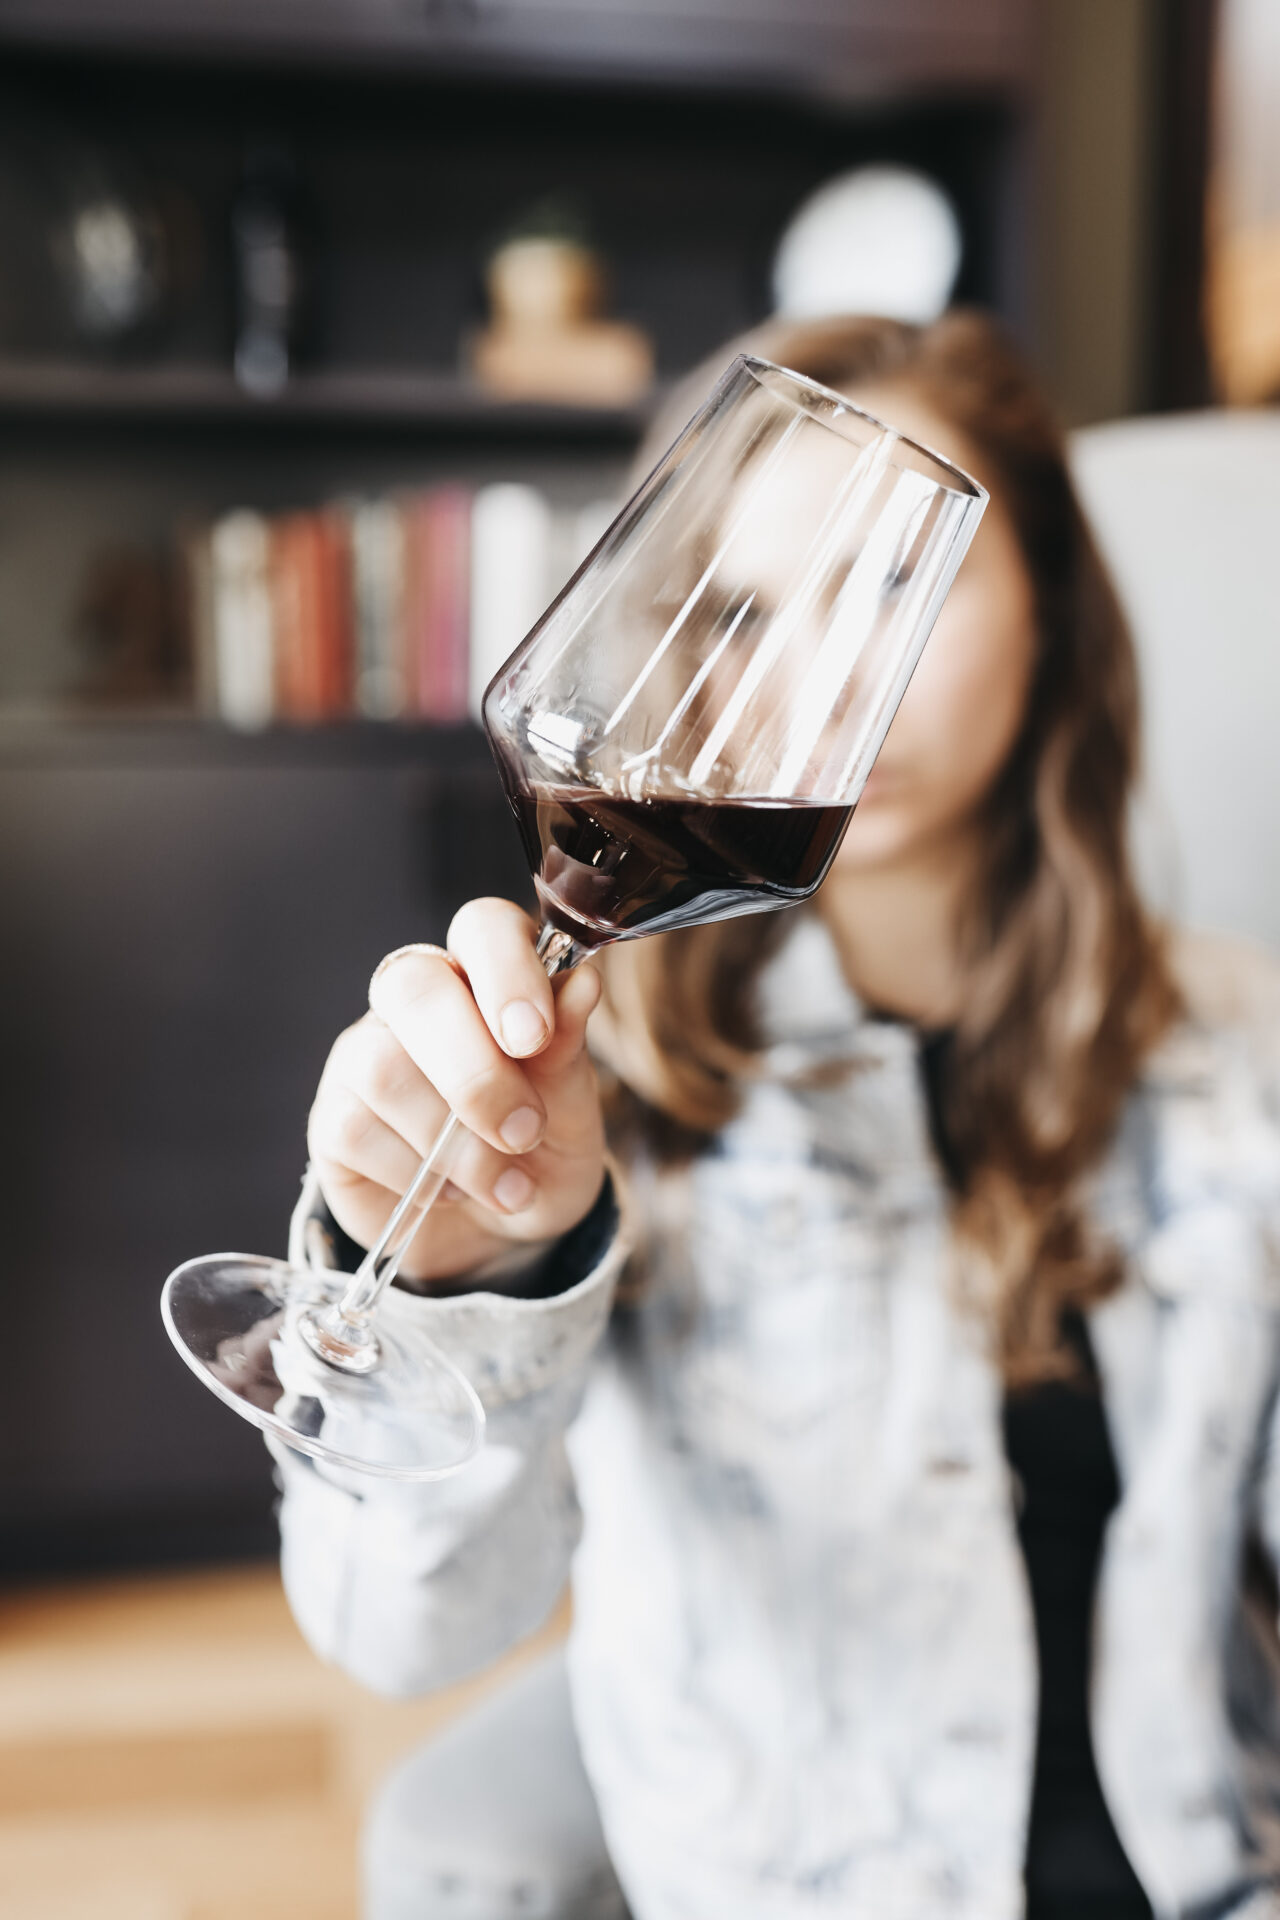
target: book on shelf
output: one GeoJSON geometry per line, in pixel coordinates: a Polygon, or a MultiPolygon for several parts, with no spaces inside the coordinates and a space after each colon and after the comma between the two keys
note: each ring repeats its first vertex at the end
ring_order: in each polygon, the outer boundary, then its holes
{"type": "Polygon", "coordinates": [[[478,723],[484,692],[501,665],[543,612],[552,593],[554,520],[549,501],[532,485],[499,482],[480,488],[474,497],[471,528],[469,710],[478,723]]]}
{"type": "Polygon", "coordinates": [[[200,710],[243,730],[279,723],[310,724],[357,715],[381,720],[416,719],[449,726],[478,716],[484,688],[612,518],[611,503],[600,501],[558,509],[534,486],[506,481],[473,488],[450,480],[413,492],[267,516],[244,508],[224,515],[208,527],[181,530],[196,696],[200,710]]]}
{"type": "Polygon", "coordinates": [[[187,525],[180,529],[177,543],[183,612],[185,616],[193,698],[197,713],[213,718],[220,714],[212,543],[212,532],[209,526],[187,525]]]}
{"type": "Polygon", "coordinates": [[[468,718],[468,659],[470,640],[470,579],[471,493],[460,484],[446,483],[410,499],[404,507],[407,535],[405,615],[405,654],[413,711],[417,717],[442,724],[455,724],[468,718]]]}
{"type": "Polygon", "coordinates": [[[275,713],[275,636],[269,572],[270,529],[264,516],[242,509],[220,519],[211,531],[211,609],[214,661],[214,684],[219,715],[233,726],[249,731],[267,725],[275,713]]]}
{"type": "Polygon", "coordinates": [[[275,669],[275,716],[291,721],[316,722],[341,717],[351,711],[352,660],[349,574],[349,530],[341,514],[329,512],[288,514],[272,523],[269,564],[275,669]]]}
{"type": "Polygon", "coordinates": [[[405,712],[408,688],[403,636],[406,590],[406,546],[404,517],[400,506],[389,499],[358,503],[350,512],[352,574],[351,595],[356,641],[355,709],[364,716],[379,719],[395,719],[405,712]]]}

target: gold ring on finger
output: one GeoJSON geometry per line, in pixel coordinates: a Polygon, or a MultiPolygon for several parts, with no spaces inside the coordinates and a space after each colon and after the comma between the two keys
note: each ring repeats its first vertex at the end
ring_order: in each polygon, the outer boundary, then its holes
{"type": "Polygon", "coordinates": [[[395,962],[410,954],[442,958],[456,973],[457,969],[452,955],[445,948],[432,943],[416,942],[402,945],[386,955],[379,962],[370,978],[368,992],[369,1002],[372,1009],[374,987],[395,962]]]}

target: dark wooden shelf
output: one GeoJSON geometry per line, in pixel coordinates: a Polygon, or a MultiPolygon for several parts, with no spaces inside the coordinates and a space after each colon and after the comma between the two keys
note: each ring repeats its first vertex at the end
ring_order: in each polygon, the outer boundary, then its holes
{"type": "Polygon", "coordinates": [[[32,707],[0,706],[0,765],[40,763],[182,765],[261,767],[267,765],[422,765],[444,772],[489,764],[489,749],[480,728],[468,723],[448,726],[418,721],[383,722],[354,718],[314,725],[280,723],[255,731],[241,731],[182,707],[82,708],[52,704],[32,707]]]}
{"type": "Polygon", "coordinates": [[[879,105],[892,98],[1018,92],[1026,83],[1032,57],[1035,10],[1024,0],[759,0],[747,9],[731,0],[529,0],[515,6],[496,0],[323,0],[304,8],[286,0],[83,0],[0,0],[0,42],[63,54],[70,47],[102,54],[451,76],[522,82],[543,81],[788,94],[879,105]]]}
{"type": "Polygon", "coordinates": [[[436,373],[325,370],[300,374],[277,396],[261,399],[245,391],[228,371],[217,367],[192,365],[107,366],[34,357],[0,359],[0,417],[208,423],[258,428],[275,422],[334,429],[420,432],[432,430],[488,438],[554,438],[627,445],[640,435],[662,390],[656,387],[647,402],[616,408],[499,399],[463,377],[436,373]]]}

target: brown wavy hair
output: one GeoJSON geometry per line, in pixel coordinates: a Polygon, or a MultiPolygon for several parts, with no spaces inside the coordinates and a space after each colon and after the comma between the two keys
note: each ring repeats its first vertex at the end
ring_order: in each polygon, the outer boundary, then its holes
{"type": "MultiPolygon", "coordinates": [[[[1010,1384],[1069,1371],[1061,1314],[1102,1298],[1121,1280],[1120,1256],[1092,1232],[1079,1199],[1080,1179],[1103,1154],[1143,1059],[1180,1009],[1159,933],[1144,913],[1129,864],[1125,812],[1137,761],[1139,713],[1135,656],[1120,606],[1074,493],[1055,416],[1000,327],[987,316],[959,310],[926,327],[864,317],[769,324],[725,348],[674,394],[637,456],[636,475],[648,470],[735,352],[753,351],[837,389],[901,384],[959,431],[1010,516],[1033,588],[1038,648],[1021,734],[983,804],[980,870],[959,931],[964,1007],[946,1050],[936,1115],[948,1150],[959,1275],[967,1298],[990,1318],[997,1357],[1010,1384]]],[[[614,1073],[610,1108],[617,1137],[636,1129],[666,1159],[689,1157],[734,1114],[759,1052],[753,989],[763,964],[785,935],[784,916],[763,916],[670,933],[607,951],[601,1040],[614,1073]]]]}

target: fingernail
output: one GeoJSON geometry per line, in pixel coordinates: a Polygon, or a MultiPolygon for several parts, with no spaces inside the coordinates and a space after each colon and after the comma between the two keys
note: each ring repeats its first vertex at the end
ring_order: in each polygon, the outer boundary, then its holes
{"type": "Polygon", "coordinates": [[[512,1152],[524,1152],[532,1148],[541,1135],[543,1124],[542,1116],[534,1109],[526,1106],[513,1112],[499,1130],[500,1138],[512,1152]]]}
{"type": "Polygon", "coordinates": [[[512,1000],[501,1010],[500,1027],[504,1046],[510,1054],[523,1055],[530,1053],[542,1044],[547,1034],[547,1024],[533,1003],[524,1000],[512,1000]]]}
{"type": "Polygon", "coordinates": [[[514,1213],[523,1210],[531,1201],[536,1190],[534,1181],[521,1169],[513,1167],[506,1170],[495,1183],[493,1194],[499,1205],[506,1211],[514,1213]]]}

